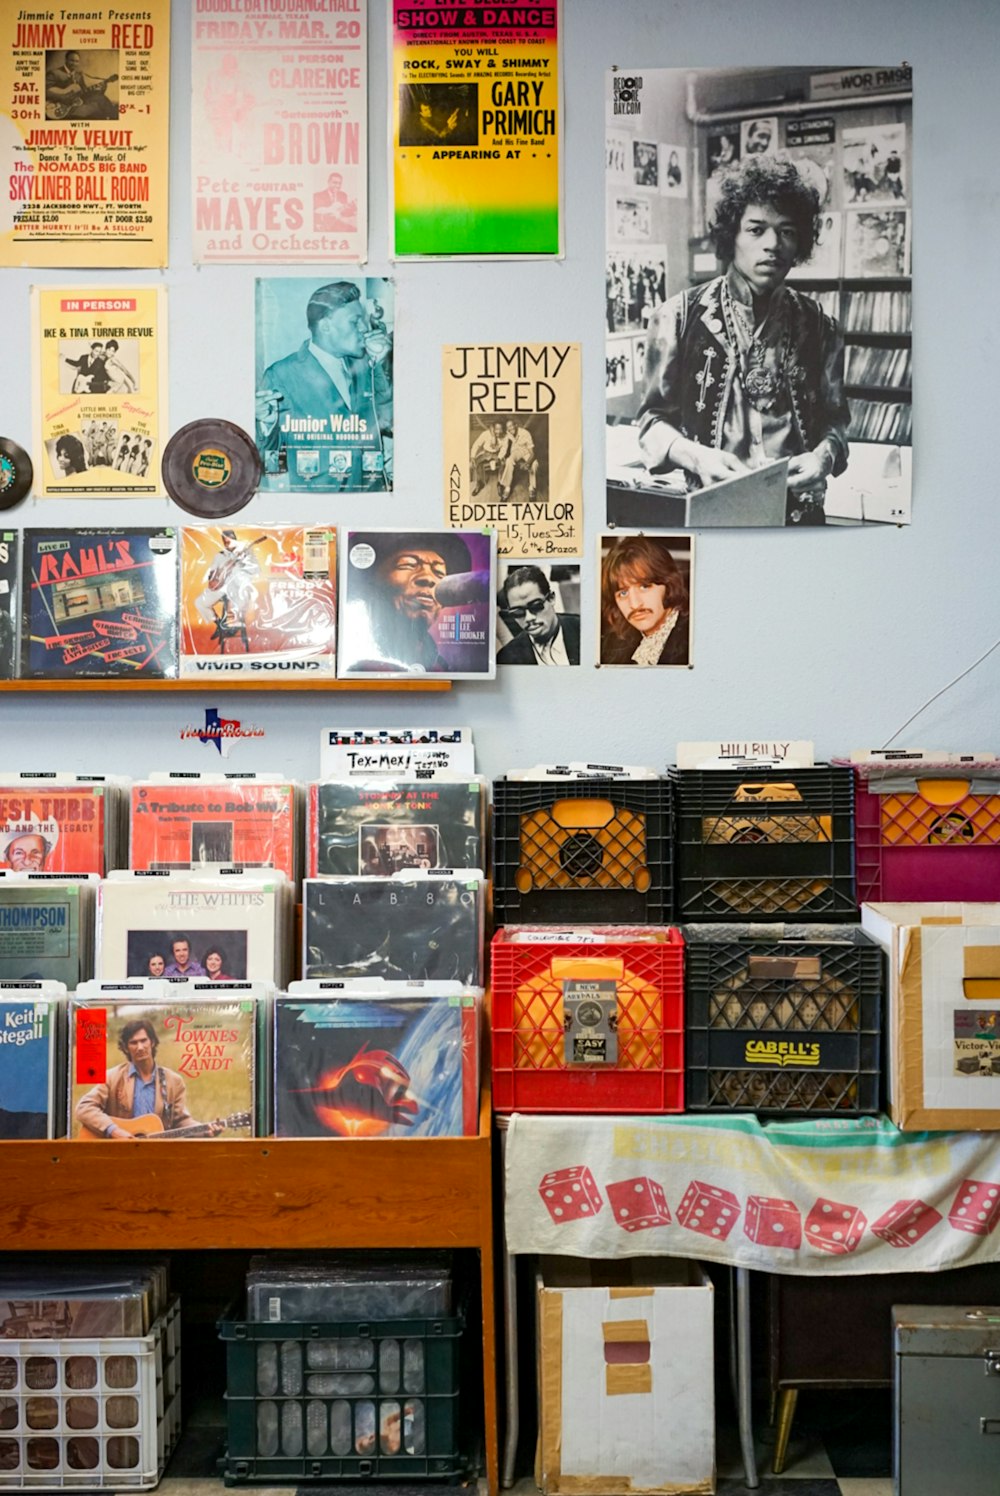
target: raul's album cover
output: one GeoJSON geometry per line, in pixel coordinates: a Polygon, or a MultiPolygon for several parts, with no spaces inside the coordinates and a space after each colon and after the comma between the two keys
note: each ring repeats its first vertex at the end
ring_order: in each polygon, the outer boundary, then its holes
{"type": "Polygon", "coordinates": [[[495,674],[495,617],[496,533],[466,530],[408,532],[396,530],[341,531],[341,622],[337,674],[361,678],[380,678],[388,674],[440,674],[456,678],[492,678],[495,674]]]}
{"type": "Polygon", "coordinates": [[[243,675],[255,678],[334,674],[336,639],[336,536],[333,528],[292,526],[212,526],[185,528],[181,533],[181,674],[186,675],[243,675]]]}
{"type": "Polygon", "coordinates": [[[304,999],[277,996],[274,1011],[274,1131],[276,1136],[317,1137],[426,1137],[459,1136],[477,1131],[476,1003],[472,995],[457,997],[433,995],[402,999],[367,996],[304,999]]]}
{"type": "Polygon", "coordinates": [[[177,675],[177,563],[175,531],[168,529],[26,529],[23,536],[21,598],[21,675],[26,677],[59,680],[83,677],[172,677],[177,675]]]}

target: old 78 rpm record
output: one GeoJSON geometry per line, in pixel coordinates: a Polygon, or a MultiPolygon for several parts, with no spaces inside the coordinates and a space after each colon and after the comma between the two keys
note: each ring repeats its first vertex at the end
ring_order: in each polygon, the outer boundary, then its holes
{"type": "Polygon", "coordinates": [[[33,479],[33,466],[27,453],[14,441],[5,437],[0,437],[0,510],[12,508],[28,494],[31,488],[33,479]]]}
{"type": "Polygon", "coordinates": [[[164,451],[162,465],[163,480],[170,497],[182,508],[198,517],[219,518],[231,515],[249,503],[259,485],[262,469],[259,453],[250,436],[237,425],[221,419],[201,419],[187,424],[174,433],[164,451]]]}

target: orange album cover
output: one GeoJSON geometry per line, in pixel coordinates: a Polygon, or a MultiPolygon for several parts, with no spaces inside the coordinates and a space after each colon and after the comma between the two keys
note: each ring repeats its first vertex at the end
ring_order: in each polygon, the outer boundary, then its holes
{"type": "Polygon", "coordinates": [[[295,812],[293,785],[251,781],[216,783],[192,782],[162,784],[138,783],[132,786],[130,825],[130,866],[136,870],[182,870],[212,864],[238,864],[248,867],[274,867],[295,880],[295,812]]]}
{"type": "Polygon", "coordinates": [[[103,786],[83,785],[41,787],[7,786],[0,784],[0,869],[10,872],[87,873],[105,874],[105,792],[103,786]]]}
{"type": "Polygon", "coordinates": [[[336,537],[333,528],[292,526],[220,526],[184,528],[181,537],[181,673],[188,676],[228,674],[260,679],[277,676],[332,676],[335,672],[336,624],[336,537]]]}

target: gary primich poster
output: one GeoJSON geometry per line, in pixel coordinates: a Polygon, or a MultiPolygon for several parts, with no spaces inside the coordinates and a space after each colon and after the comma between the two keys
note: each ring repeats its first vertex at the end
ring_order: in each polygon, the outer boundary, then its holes
{"type": "Polygon", "coordinates": [[[581,360],[579,344],[448,345],[443,358],[445,474],[445,520],[451,527],[485,527],[498,531],[498,556],[524,558],[580,555],[582,540],[581,360]]]}
{"type": "Polygon", "coordinates": [[[392,0],[390,142],[393,158],[392,252],[398,256],[541,256],[561,253],[560,202],[560,157],[559,0],[544,4],[443,4],[434,0],[392,0]]]}
{"type": "Polygon", "coordinates": [[[163,267],[167,262],[167,235],[170,21],[170,0],[146,0],[141,10],[90,4],[80,9],[5,6],[0,36],[0,120],[3,124],[0,165],[6,186],[0,209],[0,266],[144,268],[163,267]]]}
{"type": "Polygon", "coordinates": [[[263,465],[262,491],[384,492],[392,489],[393,439],[394,282],[389,278],[345,276],[328,279],[270,277],[256,281],[256,439],[263,465]]]}
{"type": "Polygon", "coordinates": [[[193,0],[192,55],[192,170],[194,258],[199,263],[251,262],[364,261],[367,257],[367,39],[366,0],[227,0],[193,0]]]}

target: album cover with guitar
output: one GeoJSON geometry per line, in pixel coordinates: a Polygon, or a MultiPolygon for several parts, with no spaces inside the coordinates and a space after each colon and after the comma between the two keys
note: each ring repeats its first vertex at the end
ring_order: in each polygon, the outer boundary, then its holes
{"type": "Polygon", "coordinates": [[[69,1135],[92,1141],[187,1141],[205,1137],[246,1137],[254,1134],[255,1034],[255,1003],[244,994],[194,995],[180,988],[174,997],[116,1002],[73,998],[70,1005],[69,1135]]]}
{"type": "Polygon", "coordinates": [[[188,676],[227,675],[260,679],[334,675],[335,671],[336,626],[336,534],[332,528],[233,526],[185,527],[181,539],[181,673],[188,676]]]}

